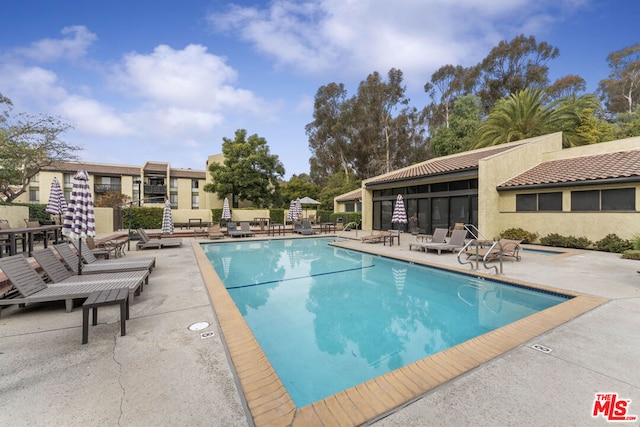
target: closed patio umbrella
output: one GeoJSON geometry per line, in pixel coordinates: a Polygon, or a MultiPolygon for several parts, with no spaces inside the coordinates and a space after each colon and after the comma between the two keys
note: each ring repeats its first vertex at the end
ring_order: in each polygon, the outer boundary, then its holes
{"type": "Polygon", "coordinates": [[[171,206],[170,201],[166,200],[163,212],[162,230],[161,231],[162,234],[173,234],[174,230],[174,227],[172,219],[171,206]]]}
{"type": "MultiPolygon", "coordinates": [[[[86,170],[79,170],[74,178],[71,196],[66,210],[62,227],[62,234],[74,240],[78,240],[78,247],[80,253],[83,238],[95,236],[95,222],[94,209],[90,187],[88,182],[89,178],[86,170]]],[[[78,255],[78,274],[82,274],[82,258],[78,255]]]]}
{"type": "Polygon", "coordinates": [[[62,222],[62,214],[64,214],[67,208],[67,204],[62,190],[58,179],[54,177],[52,181],[51,186],[48,203],[46,207],[46,212],[52,215],[58,215],[60,225],[62,222]]]}
{"type": "MultiPolygon", "coordinates": [[[[402,223],[406,224],[408,222],[407,215],[405,210],[403,198],[401,194],[398,194],[394,208],[391,221],[393,225],[393,223],[402,223]]],[[[398,242],[399,244],[399,237],[398,242]]]]}
{"type": "Polygon", "coordinates": [[[221,219],[227,221],[231,220],[232,216],[230,211],[228,198],[225,197],[223,204],[223,208],[222,212],[221,219]]]}
{"type": "Polygon", "coordinates": [[[290,221],[294,221],[296,218],[297,220],[296,207],[296,201],[294,200],[293,199],[290,203],[290,205],[287,216],[287,220],[290,221]]]}

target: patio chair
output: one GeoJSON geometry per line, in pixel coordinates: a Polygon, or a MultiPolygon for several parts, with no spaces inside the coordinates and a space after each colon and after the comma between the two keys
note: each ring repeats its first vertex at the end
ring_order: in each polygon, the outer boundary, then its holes
{"type": "Polygon", "coordinates": [[[446,238],[448,233],[448,229],[444,228],[436,228],[430,240],[426,241],[418,242],[409,244],[409,248],[410,250],[415,247],[421,251],[425,251],[425,246],[429,244],[441,244],[446,243],[446,238]]]}
{"type": "Polygon", "coordinates": [[[384,237],[389,235],[389,232],[387,231],[373,230],[370,235],[362,236],[360,237],[362,243],[378,243],[382,241],[383,241],[384,237]]]}
{"type": "Polygon", "coordinates": [[[425,251],[432,250],[437,251],[439,255],[444,251],[450,251],[453,253],[454,251],[462,249],[465,245],[465,240],[467,236],[467,230],[454,230],[448,242],[442,243],[423,243],[422,246],[425,251]]]}
{"type": "Polygon", "coordinates": [[[208,237],[209,239],[213,239],[224,238],[225,236],[223,232],[221,231],[219,222],[214,224],[211,224],[208,228],[208,237]]]}
{"type": "Polygon", "coordinates": [[[243,237],[246,235],[242,231],[237,229],[237,224],[233,222],[229,222],[227,225],[227,235],[231,237],[243,237]]]}
{"type": "Polygon", "coordinates": [[[146,249],[151,248],[162,249],[166,247],[178,247],[182,245],[182,238],[169,238],[151,239],[148,235],[144,229],[138,227],[137,232],[141,240],[137,242],[136,246],[136,250],[141,249],[146,249]]]}
{"type": "Polygon", "coordinates": [[[255,234],[250,228],[250,224],[247,222],[241,222],[240,224],[240,228],[241,232],[243,232],[245,237],[246,236],[251,237],[255,235],[255,234]]]}
{"type": "Polygon", "coordinates": [[[304,235],[310,235],[314,234],[314,232],[311,225],[308,221],[304,221],[300,222],[296,221],[295,223],[294,221],[294,230],[293,228],[294,233],[296,233],[304,235]]]}
{"type": "MultiPolygon", "coordinates": [[[[129,259],[105,260],[97,260],[94,256],[94,261],[82,264],[82,274],[93,274],[109,272],[121,272],[143,270],[148,270],[150,273],[155,265],[155,257],[143,258],[138,257],[129,259]]],[[[54,245],[55,249],[62,258],[69,269],[77,274],[78,272],[78,254],[72,250],[70,246],[66,243],[54,245]]]]}
{"type": "Polygon", "coordinates": [[[0,299],[0,306],[21,305],[40,302],[65,301],[66,312],[72,311],[74,299],[86,298],[92,293],[96,291],[126,288],[137,289],[138,283],[136,279],[128,279],[105,281],[88,282],[80,284],[65,284],[47,285],[44,281],[23,255],[19,254],[0,259],[0,268],[15,288],[0,299]]]}
{"type": "Polygon", "coordinates": [[[465,251],[468,260],[471,256],[476,256],[481,259],[486,259],[486,261],[491,261],[499,258],[501,249],[503,258],[507,257],[516,259],[516,261],[521,261],[520,250],[520,244],[523,240],[518,240],[502,238],[497,242],[499,243],[489,247],[477,247],[474,245],[470,245],[465,251]]]}
{"type": "Polygon", "coordinates": [[[143,289],[143,285],[148,283],[149,270],[145,270],[114,272],[107,272],[98,274],[80,275],[72,275],[61,260],[57,258],[54,252],[49,248],[33,252],[33,257],[45,273],[48,279],[56,285],[75,285],[95,283],[112,283],[115,281],[127,282],[131,280],[129,288],[130,290],[130,300],[133,301],[134,293],[140,294],[143,289]]]}

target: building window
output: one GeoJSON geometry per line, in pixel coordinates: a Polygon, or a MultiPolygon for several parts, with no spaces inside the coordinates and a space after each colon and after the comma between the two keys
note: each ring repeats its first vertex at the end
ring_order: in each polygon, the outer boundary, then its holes
{"type": "Polygon", "coordinates": [[[176,178],[171,178],[170,181],[170,188],[174,190],[178,188],[178,179],[176,178]]]}
{"type": "Polygon", "coordinates": [[[170,194],[170,203],[172,208],[177,209],[178,207],[178,195],[176,194],[170,194]]]}
{"type": "Polygon", "coordinates": [[[191,199],[192,201],[192,209],[199,209],[199,195],[192,195],[191,199]]]}
{"type": "Polygon", "coordinates": [[[29,202],[32,203],[39,203],[40,200],[39,191],[38,189],[30,189],[29,192],[29,202]]]}
{"type": "Polygon", "coordinates": [[[606,211],[635,211],[635,188],[627,188],[623,189],[601,190],[601,210],[606,211]]]}
{"type": "Polygon", "coordinates": [[[549,193],[540,193],[537,195],[538,199],[538,211],[562,211],[562,192],[551,192],[549,193]]]}
{"type": "Polygon", "coordinates": [[[529,212],[537,210],[537,194],[516,194],[516,212],[529,212]]]}
{"type": "Polygon", "coordinates": [[[571,211],[600,211],[600,191],[596,190],[590,190],[588,191],[571,191],[571,211]]]}
{"type": "Polygon", "coordinates": [[[191,186],[192,190],[197,190],[199,187],[199,181],[197,180],[192,180],[191,182],[191,186]]]}

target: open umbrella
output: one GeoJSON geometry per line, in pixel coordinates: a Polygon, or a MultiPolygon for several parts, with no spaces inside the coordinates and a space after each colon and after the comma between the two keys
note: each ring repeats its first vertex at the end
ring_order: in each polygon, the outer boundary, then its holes
{"type": "Polygon", "coordinates": [[[79,170],[74,178],[71,196],[66,210],[62,227],[62,234],[70,238],[78,241],[78,274],[82,274],[82,261],[80,256],[82,244],[82,238],[91,237],[95,237],[95,221],[94,210],[90,187],[88,183],[89,178],[86,170],[79,170]]]}
{"type": "Polygon", "coordinates": [[[225,197],[223,204],[223,208],[222,212],[221,219],[227,221],[231,220],[232,216],[230,211],[228,198],[225,197]]]}
{"type": "Polygon", "coordinates": [[[58,180],[55,176],[52,181],[51,186],[48,202],[46,208],[46,212],[52,215],[58,215],[60,225],[62,222],[62,214],[67,210],[67,204],[62,190],[58,180]]]}
{"type": "Polygon", "coordinates": [[[174,230],[174,227],[172,219],[171,206],[170,201],[166,199],[163,214],[162,228],[161,233],[164,234],[173,234],[174,230]]]}
{"type": "MultiPolygon", "coordinates": [[[[301,199],[300,200],[301,207],[303,205],[318,205],[322,204],[320,202],[306,196],[301,199]]],[[[308,208],[307,210],[307,219],[308,217],[308,208]]]]}

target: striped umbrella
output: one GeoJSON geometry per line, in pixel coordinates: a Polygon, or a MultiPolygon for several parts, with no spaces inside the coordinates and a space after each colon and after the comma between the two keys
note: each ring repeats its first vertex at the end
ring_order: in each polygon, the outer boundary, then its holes
{"type": "MultiPolygon", "coordinates": [[[[80,253],[82,244],[82,238],[91,237],[95,237],[95,221],[94,210],[90,187],[88,182],[89,178],[86,170],[79,170],[74,178],[71,196],[66,210],[62,227],[62,234],[74,240],[79,240],[78,248],[80,253]]],[[[79,256],[78,274],[82,274],[82,269],[81,257],[79,256]]]]}
{"type": "Polygon", "coordinates": [[[46,212],[52,215],[58,215],[61,224],[61,219],[62,215],[67,210],[67,204],[65,198],[58,179],[55,176],[52,181],[51,186],[48,203],[47,202],[46,212]]]}
{"type": "Polygon", "coordinates": [[[171,205],[169,200],[166,200],[163,212],[162,230],[161,231],[162,234],[173,234],[174,230],[174,227],[172,219],[171,205]]]}
{"type": "Polygon", "coordinates": [[[230,211],[228,198],[225,197],[223,204],[223,207],[221,219],[227,221],[231,220],[232,216],[230,211]]]}
{"type": "Polygon", "coordinates": [[[302,218],[302,212],[303,214],[302,208],[302,204],[300,199],[298,198],[295,202],[295,217],[298,221],[299,220],[302,218]]]}
{"type": "Polygon", "coordinates": [[[296,201],[294,200],[293,199],[290,203],[290,205],[287,216],[287,220],[289,221],[293,221],[297,218],[296,215],[296,201]]]}
{"type": "Polygon", "coordinates": [[[391,221],[393,223],[406,223],[408,222],[402,195],[398,194],[394,208],[391,221]]]}

